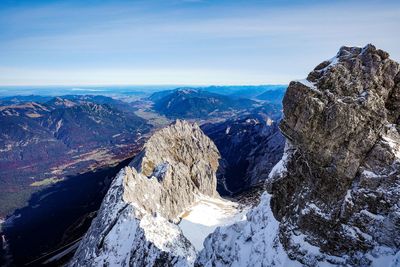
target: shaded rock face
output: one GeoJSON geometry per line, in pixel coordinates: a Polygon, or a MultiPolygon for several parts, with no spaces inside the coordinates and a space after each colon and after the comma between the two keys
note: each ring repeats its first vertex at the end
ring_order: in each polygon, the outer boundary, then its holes
{"type": "Polygon", "coordinates": [[[268,174],[273,167],[282,157],[285,140],[278,127],[278,123],[273,121],[269,118],[264,118],[256,114],[252,114],[218,123],[209,123],[202,125],[202,130],[213,140],[221,154],[220,165],[217,172],[218,192],[222,195],[233,195],[247,190],[251,187],[264,183],[268,176],[268,174]]]}
{"type": "Polygon", "coordinates": [[[142,152],[131,162],[130,166],[123,169],[114,181],[104,200],[97,216],[81,243],[69,266],[192,266],[196,256],[195,249],[176,224],[179,220],[179,216],[195,201],[197,195],[218,196],[216,189],[216,171],[218,167],[219,152],[210,139],[204,135],[198,126],[181,121],[176,123],[155,133],[146,144],[142,152]]]}
{"type": "Polygon", "coordinates": [[[321,63],[309,74],[307,80],[290,83],[283,101],[284,115],[280,127],[290,147],[287,154],[286,172],[273,175],[269,183],[269,191],[272,195],[271,204],[275,216],[280,222],[280,231],[281,241],[291,257],[300,260],[309,252],[302,251],[293,239],[296,233],[306,234],[306,240],[328,254],[346,257],[346,262],[358,265],[370,265],[372,260],[359,254],[373,250],[379,250],[383,246],[393,253],[400,249],[400,161],[399,109],[400,75],[399,64],[390,59],[388,53],[369,45],[363,48],[351,47],[342,47],[335,58],[321,63]]]}

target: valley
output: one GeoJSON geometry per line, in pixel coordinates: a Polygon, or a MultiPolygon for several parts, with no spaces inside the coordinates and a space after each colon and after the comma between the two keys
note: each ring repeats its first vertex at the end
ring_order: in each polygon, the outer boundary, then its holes
{"type": "Polygon", "coordinates": [[[311,1],[227,0],[89,0],[0,0],[0,267],[346,267],[400,267],[400,45],[400,0],[311,1]]]}
{"type": "MultiPolygon", "coordinates": [[[[0,117],[6,127],[0,129],[6,138],[2,139],[3,148],[0,153],[3,160],[0,174],[3,194],[0,195],[2,218],[6,219],[2,232],[7,244],[7,252],[3,251],[2,259],[19,265],[29,263],[33,266],[37,264],[57,265],[70,258],[77,247],[74,240],[81,237],[89,226],[112,178],[121,167],[128,164],[130,158],[137,154],[152,133],[181,117],[186,118],[184,114],[172,118],[161,110],[155,110],[151,95],[129,101],[123,96],[78,95],[50,96],[30,95],[32,96],[7,96],[0,99],[0,117]],[[46,240],[41,237],[47,227],[51,233],[46,240]],[[81,192],[82,188],[87,188],[86,195],[81,192]],[[73,199],[63,199],[70,194],[73,199]],[[63,220],[62,224],[55,224],[58,220],[63,220]],[[73,209],[69,208],[78,205],[73,209]]],[[[244,134],[253,135],[258,141],[247,145],[246,151],[241,151],[243,164],[252,161],[245,155],[254,154],[259,140],[271,140],[273,133],[279,131],[272,121],[280,118],[280,108],[270,108],[268,115],[259,109],[263,102],[259,101],[256,106],[241,106],[235,110],[225,110],[220,112],[218,107],[209,106],[217,116],[190,115],[190,121],[198,123],[221,147],[232,144],[232,149],[223,153],[222,161],[235,165],[229,158],[236,154],[234,147],[240,148],[247,138],[244,134]],[[232,128],[232,133],[226,134],[226,128],[232,128]]],[[[229,222],[228,217],[244,213],[233,207],[226,215],[223,209],[214,203],[200,201],[197,208],[193,206],[193,213],[183,222],[188,230],[198,226],[203,234],[211,232],[219,225],[229,222]],[[222,221],[212,225],[203,225],[196,222],[197,214],[206,207],[213,207],[222,221]]],[[[252,176],[245,172],[241,173],[230,172],[227,166],[218,170],[218,181],[220,185],[236,180],[248,181],[246,187],[257,186],[257,182],[250,182],[249,178],[241,179],[242,175],[252,176]]],[[[212,99],[218,96],[229,105],[236,96],[227,96],[214,93],[200,93],[202,99],[212,99]]],[[[235,192],[229,191],[219,185],[219,193],[231,196],[246,189],[235,192]]],[[[163,92],[171,100],[180,89],[163,92]]],[[[197,89],[191,91],[193,99],[199,98],[197,89]]],[[[196,101],[190,105],[197,107],[196,101]]],[[[274,166],[274,160],[269,165],[274,166]]],[[[284,150],[278,145],[277,149],[284,150]]]]}

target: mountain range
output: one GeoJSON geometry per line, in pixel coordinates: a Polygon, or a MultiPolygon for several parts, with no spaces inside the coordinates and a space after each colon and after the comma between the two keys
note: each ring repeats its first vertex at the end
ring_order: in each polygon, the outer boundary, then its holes
{"type": "MultiPolygon", "coordinates": [[[[34,264],[49,260],[58,250],[78,240],[88,228],[99,207],[103,197],[118,169],[126,165],[130,158],[138,153],[153,131],[173,121],[166,119],[164,115],[157,113],[146,98],[131,101],[124,95],[111,97],[99,95],[71,95],[53,96],[27,95],[0,98],[0,105],[4,128],[0,128],[6,136],[0,156],[4,166],[2,175],[7,176],[3,181],[2,193],[0,199],[1,213],[0,217],[5,219],[2,233],[6,238],[7,250],[5,258],[11,257],[15,264],[23,265],[30,261],[34,264]],[[71,199],[65,199],[66,194],[73,195],[71,199]],[[47,238],[40,237],[46,231],[47,238]],[[30,225],[36,225],[36,232],[30,225]],[[57,202],[57,206],[48,204],[57,202]],[[53,214],[49,218],[46,214],[53,214]]],[[[281,108],[262,107],[258,103],[256,108],[239,107],[233,112],[225,112],[225,117],[238,126],[232,128],[239,134],[241,127],[254,134],[255,139],[267,139],[261,126],[281,117],[281,108]],[[247,124],[244,119],[245,115],[249,118],[256,118],[261,122],[247,124]]],[[[190,119],[205,125],[210,129],[209,136],[218,144],[235,147],[234,131],[226,135],[221,122],[225,119],[200,116],[190,119]]],[[[208,102],[215,97],[221,98],[229,103],[241,97],[237,96],[225,96],[210,93],[200,95],[208,102]]],[[[229,167],[221,165],[216,172],[219,185],[224,178],[220,173],[226,173],[229,167]]],[[[73,246],[70,251],[57,260],[57,264],[64,264],[73,251],[73,246]]],[[[228,192],[222,187],[218,187],[218,191],[222,194],[234,195],[242,191],[228,192]]],[[[247,179],[246,188],[257,187],[260,183],[247,179]]],[[[249,153],[258,146],[254,141],[245,151],[249,153]]],[[[226,161],[232,159],[229,153],[223,153],[221,161],[226,161]]],[[[171,91],[160,91],[159,95],[169,95],[171,91]]],[[[283,151],[283,138],[278,148],[283,151]]],[[[246,144],[245,135],[241,139],[242,144],[246,144]]],[[[196,109],[196,102],[192,102],[192,109],[196,109]]],[[[270,129],[277,132],[276,125],[270,129]]],[[[194,90],[191,94],[196,95],[198,90],[194,90]]],[[[244,154],[242,161],[247,162],[244,154]]],[[[238,175],[231,178],[238,179],[238,175]]]]}
{"type": "Polygon", "coordinates": [[[364,48],[342,47],[334,58],[318,65],[305,80],[291,82],[283,100],[284,117],[279,125],[285,139],[285,149],[281,159],[269,173],[259,202],[243,202],[239,199],[226,200],[220,197],[216,190],[220,154],[217,147],[196,125],[181,121],[156,132],[129,166],[120,171],[105,198],[97,216],[68,266],[116,265],[121,266],[400,266],[399,226],[400,222],[398,201],[400,192],[399,160],[400,140],[398,129],[400,110],[397,104],[400,90],[400,65],[389,58],[389,54],[368,44],[364,48]]]}
{"type": "Polygon", "coordinates": [[[202,118],[218,116],[224,113],[230,113],[250,109],[257,106],[257,102],[249,99],[241,98],[235,98],[205,91],[203,90],[188,88],[184,88],[167,92],[155,93],[148,98],[154,102],[154,110],[170,118],[202,118]]]}
{"type": "Polygon", "coordinates": [[[135,150],[139,147],[138,141],[142,136],[150,131],[151,127],[145,120],[137,116],[132,112],[128,113],[115,108],[122,105],[117,101],[106,97],[83,97],[59,97],[48,99],[35,97],[35,99],[48,100],[44,102],[30,102],[17,97],[11,100],[16,104],[0,106],[0,148],[0,174],[1,178],[0,195],[1,209],[0,214],[4,216],[11,211],[25,202],[31,193],[49,184],[62,180],[68,175],[72,175],[92,169],[115,164],[124,159],[131,157],[135,150]]]}
{"type": "Polygon", "coordinates": [[[17,182],[10,180],[9,185],[41,186],[45,189],[35,194],[29,205],[8,218],[4,224],[1,255],[6,259],[16,256],[13,263],[78,266],[352,266],[400,266],[400,164],[400,104],[400,65],[389,57],[388,53],[370,45],[363,47],[341,47],[336,56],[317,65],[304,80],[293,81],[286,87],[255,88],[254,92],[241,91],[245,88],[233,87],[225,91],[222,87],[182,88],[157,92],[134,102],[100,96],[67,96],[52,98],[31,96],[36,102],[26,97],[1,99],[0,113],[4,128],[1,156],[10,176],[13,168],[20,171],[17,182]],[[27,172],[39,173],[44,169],[50,170],[51,177],[27,179],[27,172]],[[66,174],[88,169],[94,171],[60,181],[66,174]],[[113,166],[113,162],[118,165],[105,173],[96,172],[100,166],[113,166]],[[49,227],[46,243],[40,244],[43,227],[49,227]],[[47,224],[40,223],[42,214],[54,214],[47,224]],[[165,118],[164,124],[149,124],[150,119],[165,118]],[[60,218],[64,218],[62,225],[48,226],[60,218]],[[56,209],[48,205],[51,200],[59,204],[56,209]],[[70,212],[70,205],[84,208],[70,212]],[[40,231],[34,232],[34,225],[43,225],[40,231]],[[65,164],[62,159],[76,159],[65,164]],[[93,175],[93,181],[82,180],[93,175]],[[43,165],[53,163],[58,167],[43,165]]]}

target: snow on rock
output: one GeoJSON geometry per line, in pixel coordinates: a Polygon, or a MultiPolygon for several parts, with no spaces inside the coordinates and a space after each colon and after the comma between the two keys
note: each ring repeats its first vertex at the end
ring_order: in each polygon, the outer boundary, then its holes
{"type": "Polygon", "coordinates": [[[183,235],[175,224],[169,222],[163,218],[147,214],[140,219],[134,206],[125,202],[122,197],[123,193],[123,181],[126,176],[125,169],[121,171],[113,182],[100,208],[99,213],[82,241],[69,266],[150,266],[167,262],[173,263],[177,266],[191,266],[195,258],[195,250],[183,235]]]}
{"type": "MultiPolygon", "coordinates": [[[[196,256],[195,248],[185,235],[177,224],[180,220],[180,215],[192,207],[193,213],[189,212],[186,222],[204,224],[204,220],[198,220],[199,212],[204,214],[204,203],[216,209],[212,215],[222,224],[225,217],[234,216],[237,212],[236,206],[230,202],[221,200],[216,190],[216,171],[218,167],[219,153],[212,141],[202,132],[198,126],[182,121],[176,123],[155,133],[146,144],[144,150],[132,161],[131,166],[123,168],[113,182],[92,225],[80,244],[69,266],[193,266],[196,256]],[[193,206],[198,200],[197,205],[193,206]]],[[[202,233],[203,239],[212,229],[212,225],[207,225],[210,229],[202,233]]],[[[195,244],[199,245],[201,239],[195,244]]]]}
{"type": "Polygon", "coordinates": [[[285,174],[287,170],[286,165],[289,159],[289,156],[291,152],[292,148],[290,141],[287,140],[285,144],[284,152],[281,159],[272,169],[269,174],[269,178],[276,177],[281,177],[285,174]]]}
{"type": "Polygon", "coordinates": [[[200,251],[203,247],[203,242],[208,235],[214,231],[217,227],[231,224],[237,221],[244,220],[245,218],[245,210],[240,210],[237,203],[218,198],[212,198],[205,196],[199,196],[195,204],[182,215],[182,219],[179,225],[185,237],[193,244],[197,251],[200,251]]]}
{"type": "Polygon", "coordinates": [[[269,204],[271,196],[267,193],[264,193],[258,206],[247,213],[247,220],[238,222],[232,225],[223,227],[219,227],[204,241],[204,248],[200,253],[196,263],[202,266],[210,267],[213,266],[229,266],[233,267],[256,266],[302,266],[300,263],[290,260],[283,247],[279,239],[279,222],[274,218],[269,204]]]}
{"type": "Polygon", "coordinates": [[[303,79],[295,81],[298,82],[309,88],[314,91],[319,92],[319,90],[318,90],[316,85],[314,85],[316,84],[312,82],[307,79],[303,79]]]}

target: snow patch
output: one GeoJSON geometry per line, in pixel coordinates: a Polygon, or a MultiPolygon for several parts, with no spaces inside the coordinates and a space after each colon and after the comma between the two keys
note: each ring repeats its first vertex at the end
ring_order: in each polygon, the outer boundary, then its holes
{"type": "Polygon", "coordinates": [[[314,91],[319,92],[320,92],[315,84],[315,83],[308,81],[310,80],[304,79],[300,79],[302,80],[296,80],[296,82],[298,82],[304,85],[314,91]]]}
{"type": "Polygon", "coordinates": [[[57,122],[56,127],[56,132],[58,132],[61,127],[63,123],[63,120],[61,119],[57,122]]]}
{"type": "Polygon", "coordinates": [[[362,176],[363,175],[368,178],[379,178],[380,176],[373,172],[371,171],[365,170],[362,172],[362,176]]]}
{"type": "Polygon", "coordinates": [[[400,144],[396,141],[388,136],[382,136],[383,140],[389,145],[392,150],[392,151],[397,159],[400,159],[400,144]]]}
{"type": "Polygon", "coordinates": [[[289,141],[286,141],[283,155],[280,161],[274,166],[269,174],[269,178],[279,178],[283,176],[287,171],[286,165],[288,161],[289,157],[289,151],[291,148],[289,141]]]}
{"type": "Polygon", "coordinates": [[[309,204],[301,211],[303,215],[306,215],[312,213],[319,215],[322,219],[323,218],[327,220],[329,220],[331,219],[329,215],[325,213],[317,206],[313,203],[309,204]]]}
{"type": "Polygon", "coordinates": [[[155,167],[152,176],[156,177],[160,182],[162,180],[169,167],[169,163],[167,162],[163,162],[155,167]]]}
{"type": "Polygon", "coordinates": [[[235,222],[240,221],[245,219],[245,211],[240,211],[237,204],[229,201],[217,198],[212,198],[205,196],[199,196],[195,204],[186,212],[182,215],[182,219],[179,225],[184,235],[193,245],[199,252],[203,247],[203,242],[207,236],[215,230],[219,226],[223,226],[232,224],[235,222]]]}
{"type": "Polygon", "coordinates": [[[204,244],[205,248],[200,253],[198,260],[199,264],[206,267],[217,266],[223,267],[260,266],[302,266],[300,263],[290,260],[279,240],[278,231],[279,233],[279,223],[274,217],[269,204],[271,196],[267,193],[264,193],[261,198],[261,203],[247,214],[247,220],[238,222],[230,226],[222,227],[217,228],[215,232],[207,238],[204,244]]]}

